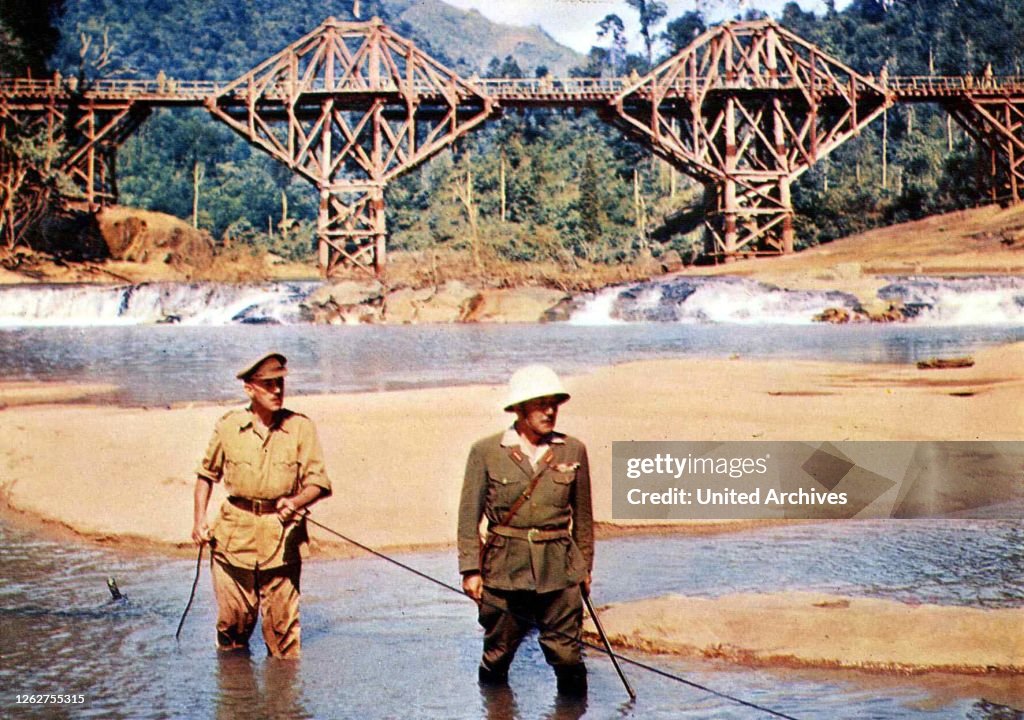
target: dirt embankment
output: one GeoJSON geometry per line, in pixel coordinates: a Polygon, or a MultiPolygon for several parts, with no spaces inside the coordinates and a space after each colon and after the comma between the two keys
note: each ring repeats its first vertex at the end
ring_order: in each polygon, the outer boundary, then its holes
{"type": "MultiPolygon", "coordinates": [[[[719,265],[682,268],[674,254],[641,260],[629,265],[561,267],[553,264],[517,264],[486,257],[482,266],[461,253],[438,250],[414,253],[391,252],[384,283],[351,270],[324,286],[307,304],[313,320],[324,323],[531,322],[557,316],[558,309],[571,293],[671,273],[693,276],[738,275],[790,290],[838,290],[858,297],[864,312],[852,314],[839,309],[820,318],[825,321],[900,320],[900,309],[876,294],[894,276],[1024,275],[1024,206],[1004,209],[994,206],[957,212],[868,232],[788,256],[740,260],[719,265]]],[[[69,261],[38,253],[21,252],[0,265],[0,283],[135,283],[165,281],[255,282],[265,280],[316,279],[319,275],[316,266],[293,262],[241,245],[218,245],[209,235],[170,215],[114,206],[97,215],[90,243],[101,248],[85,260],[69,261]]]]}
{"type": "Polygon", "coordinates": [[[117,206],[104,209],[94,216],[76,216],[50,219],[41,229],[37,245],[49,252],[33,252],[21,247],[0,262],[0,284],[35,283],[122,283],[210,281],[243,282],[316,276],[316,269],[300,263],[291,263],[266,252],[255,252],[247,246],[217,243],[207,231],[194,228],[186,222],[167,214],[117,206]]]}

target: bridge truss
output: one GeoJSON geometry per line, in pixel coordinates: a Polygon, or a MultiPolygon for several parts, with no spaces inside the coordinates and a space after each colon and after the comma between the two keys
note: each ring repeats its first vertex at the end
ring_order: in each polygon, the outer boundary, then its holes
{"type": "Polygon", "coordinates": [[[724,25],[706,32],[686,48],[615,97],[613,122],[631,135],[644,141],[659,155],[713,189],[716,212],[705,221],[718,255],[729,257],[748,252],[793,252],[791,183],[815,162],[862,130],[892,103],[883,88],[769,20],[724,25]]]}
{"type": "Polygon", "coordinates": [[[495,103],[471,83],[455,75],[377,20],[366,23],[342,23],[331,18],[320,27],[225,87],[206,103],[210,111],[238,133],[312,182],[321,194],[318,221],[322,266],[329,275],[340,260],[380,273],[385,263],[384,190],[388,182],[431,156],[488,119],[495,103]]]}

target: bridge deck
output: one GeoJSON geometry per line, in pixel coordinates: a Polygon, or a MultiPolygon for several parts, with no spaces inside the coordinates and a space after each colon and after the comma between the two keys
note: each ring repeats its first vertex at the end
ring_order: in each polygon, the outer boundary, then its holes
{"type": "MultiPolygon", "coordinates": [[[[501,105],[597,105],[610,102],[626,90],[641,98],[649,97],[650,86],[627,78],[542,78],[538,79],[471,79],[466,84],[501,105]]],[[[114,103],[139,103],[152,106],[201,106],[213,97],[223,104],[247,104],[248,94],[244,87],[225,91],[229,83],[188,80],[122,79],[97,81],[77,96],[83,100],[114,103]]],[[[899,76],[886,78],[884,86],[894,102],[935,101],[963,97],[1008,97],[1024,99],[1024,76],[982,78],[967,76],[899,76]]],[[[76,93],[75,81],[0,78],[0,106],[43,107],[50,103],[68,104],[76,93]]],[[[733,80],[682,79],[659,89],[663,96],[692,99],[696,95],[719,90],[805,92],[806,88],[783,76],[769,79],[759,75],[733,80]]],[[[372,86],[367,82],[351,82],[344,86],[329,88],[315,82],[302,87],[300,94],[305,97],[324,95],[363,97],[393,94],[397,97],[409,89],[390,82],[372,86]]],[[[290,88],[279,85],[260,89],[262,103],[285,102],[291,95],[290,88]]],[[[812,89],[823,96],[848,90],[824,79],[812,89]]],[[[413,93],[425,99],[438,92],[436,88],[412,86],[413,93]]]]}

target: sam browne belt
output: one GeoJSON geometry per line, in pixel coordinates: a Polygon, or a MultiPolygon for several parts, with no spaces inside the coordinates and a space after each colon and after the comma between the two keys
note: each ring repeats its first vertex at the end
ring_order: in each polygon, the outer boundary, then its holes
{"type": "Polygon", "coordinates": [[[531,543],[540,542],[546,542],[570,537],[570,532],[568,528],[547,529],[535,528],[523,528],[504,525],[494,525],[489,528],[491,533],[505,537],[526,540],[531,543]]]}
{"type": "Polygon", "coordinates": [[[270,499],[263,499],[249,498],[237,496],[230,496],[226,499],[234,506],[257,515],[272,514],[277,513],[277,503],[280,498],[270,499]]]}

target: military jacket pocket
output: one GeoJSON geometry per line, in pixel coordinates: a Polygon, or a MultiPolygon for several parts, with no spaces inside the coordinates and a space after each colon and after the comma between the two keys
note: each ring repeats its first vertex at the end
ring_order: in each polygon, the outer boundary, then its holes
{"type": "Polygon", "coordinates": [[[504,474],[493,474],[488,470],[488,505],[497,510],[507,510],[526,489],[527,483],[524,477],[510,477],[504,474]]]}
{"type": "Polygon", "coordinates": [[[564,507],[568,504],[572,485],[576,478],[575,470],[565,471],[558,471],[554,469],[548,469],[547,476],[552,482],[547,486],[546,499],[548,504],[555,508],[560,508],[564,507]]]}
{"type": "Polygon", "coordinates": [[[494,573],[496,569],[495,565],[503,560],[507,543],[507,538],[500,536],[492,536],[488,542],[487,549],[482,560],[482,571],[485,577],[489,577],[494,573]]]}
{"type": "Polygon", "coordinates": [[[568,485],[575,481],[576,477],[576,474],[575,470],[562,472],[564,471],[551,470],[550,475],[556,484],[557,483],[563,485],[568,485]]]}

